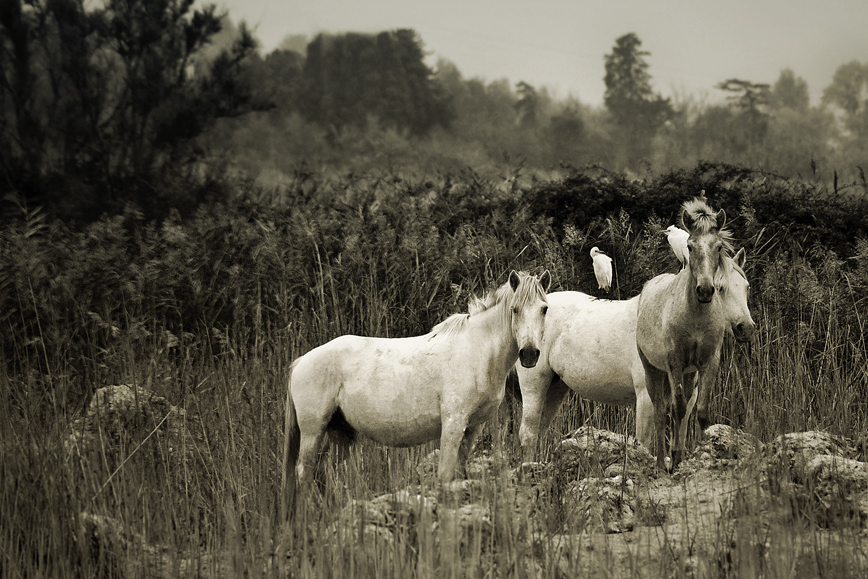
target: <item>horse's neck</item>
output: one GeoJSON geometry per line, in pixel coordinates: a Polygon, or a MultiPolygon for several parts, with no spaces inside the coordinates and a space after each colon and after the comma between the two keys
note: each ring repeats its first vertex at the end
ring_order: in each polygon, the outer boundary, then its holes
{"type": "Polygon", "coordinates": [[[511,317],[500,308],[506,308],[507,304],[497,304],[490,308],[471,317],[471,339],[480,340],[474,343],[475,348],[485,348],[493,359],[496,368],[501,369],[506,375],[514,365],[518,355],[518,345],[512,330],[511,317]]]}

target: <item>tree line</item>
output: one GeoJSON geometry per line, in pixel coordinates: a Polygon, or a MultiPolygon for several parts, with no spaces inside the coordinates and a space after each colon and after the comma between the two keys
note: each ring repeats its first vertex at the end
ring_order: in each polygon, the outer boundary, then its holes
{"type": "Polygon", "coordinates": [[[289,37],[281,47],[263,56],[243,22],[238,27],[212,4],[194,8],[192,0],[106,0],[97,7],[86,6],[84,0],[8,0],[0,9],[0,190],[88,221],[105,211],[118,212],[130,202],[156,217],[172,207],[183,210],[227,193],[227,175],[276,175],[267,185],[306,171],[409,170],[434,172],[505,167],[516,175],[524,170],[595,165],[638,173],[691,167],[704,160],[742,165],[788,176],[831,175],[843,171],[842,183],[865,186],[863,166],[868,160],[868,63],[850,62],[839,67],[820,104],[810,105],[807,82],[786,68],[774,84],[722,78],[716,88],[729,97],[722,103],[706,103],[686,94],[665,98],[654,91],[647,52],[634,32],[618,37],[602,64],[606,89],[603,108],[590,107],[573,98],[554,99],[546,89],[521,81],[466,79],[452,62],[441,60],[433,68],[426,64],[423,40],[412,30],[318,35],[312,39],[289,37]]]}

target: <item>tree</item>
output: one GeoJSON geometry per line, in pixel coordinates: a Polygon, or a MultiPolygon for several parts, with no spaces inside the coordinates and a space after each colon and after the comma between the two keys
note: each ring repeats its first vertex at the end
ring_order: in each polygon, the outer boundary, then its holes
{"type": "Polygon", "coordinates": [[[750,143],[759,143],[764,138],[768,127],[768,113],[764,110],[769,103],[770,92],[768,84],[756,83],[740,79],[728,79],[716,85],[719,89],[733,94],[726,98],[732,102],[740,113],[739,117],[741,121],[746,140],[750,143]]]}
{"type": "Polygon", "coordinates": [[[552,150],[552,157],[560,161],[564,160],[573,162],[577,162],[582,151],[585,139],[585,124],[580,111],[578,102],[573,101],[567,103],[562,110],[553,115],[550,120],[548,131],[549,142],[552,150]]]}
{"type": "Polygon", "coordinates": [[[788,108],[797,111],[804,112],[808,110],[810,101],[809,94],[808,85],[806,81],[800,77],[796,77],[792,69],[787,68],[782,70],[778,79],[772,88],[769,97],[769,102],[772,107],[777,109],[788,108]]]}
{"type": "Polygon", "coordinates": [[[644,58],[650,52],[638,50],[642,41],[632,32],[617,39],[611,54],[605,55],[605,67],[606,73],[604,79],[606,86],[604,101],[606,107],[612,115],[617,124],[652,133],[671,116],[672,110],[669,100],[653,93],[650,82],[651,78],[647,71],[648,65],[644,58]]]}
{"type": "Polygon", "coordinates": [[[180,167],[199,156],[192,142],[219,118],[246,110],[250,92],[241,80],[241,62],[255,50],[255,42],[242,24],[234,44],[207,61],[195,58],[222,27],[222,17],[213,5],[192,11],[193,0],[108,0],[99,8],[85,8],[85,0],[47,0],[40,2],[5,0],[0,11],[0,130],[0,166],[4,187],[15,189],[27,196],[45,192],[70,198],[70,183],[78,183],[77,191],[90,191],[92,202],[103,209],[105,203],[138,188],[153,192],[154,177],[170,167],[180,167]]]}
{"type": "Polygon", "coordinates": [[[535,88],[531,85],[523,81],[516,84],[516,87],[519,98],[515,105],[519,124],[523,126],[531,127],[536,125],[540,106],[540,98],[535,88]]]}
{"type": "Polygon", "coordinates": [[[364,126],[372,115],[385,125],[409,130],[412,134],[423,134],[436,125],[447,125],[451,119],[450,105],[425,62],[421,42],[413,30],[405,29],[375,35],[352,33],[334,36],[319,35],[307,46],[307,58],[304,66],[300,108],[306,119],[337,130],[346,125],[364,126]]]}
{"type": "Polygon", "coordinates": [[[856,137],[868,137],[868,61],[864,64],[854,60],[838,67],[833,77],[832,83],[824,90],[822,100],[823,104],[839,107],[843,111],[845,127],[856,137]]]}
{"type": "Polygon", "coordinates": [[[630,33],[617,39],[611,54],[605,55],[605,64],[606,74],[604,78],[606,89],[604,97],[605,106],[611,115],[616,128],[615,135],[620,144],[618,148],[624,157],[620,163],[634,166],[650,155],[652,139],[659,128],[674,115],[670,101],[654,93],[651,88],[651,77],[647,71],[648,65],[644,58],[649,52],[638,50],[642,43],[634,33],[630,33]]]}

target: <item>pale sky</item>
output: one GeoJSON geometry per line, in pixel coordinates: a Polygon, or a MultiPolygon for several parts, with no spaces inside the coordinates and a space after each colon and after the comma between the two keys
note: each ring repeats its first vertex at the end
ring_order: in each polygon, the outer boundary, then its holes
{"type": "Polygon", "coordinates": [[[646,52],[654,90],[668,97],[678,93],[714,101],[724,96],[714,85],[731,77],[773,85],[782,69],[789,68],[808,82],[812,105],[818,104],[823,89],[828,86],[837,67],[854,59],[868,63],[868,0],[596,0],[421,0],[211,0],[227,9],[234,23],[245,19],[261,42],[263,55],[271,51],[289,34],[305,34],[311,39],[319,32],[376,32],[401,28],[414,28],[422,39],[432,68],[439,57],[454,62],[465,78],[508,79],[513,87],[520,81],[547,87],[557,99],[572,95],[587,105],[602,105],[604,90],[604,54],[610,53],[617,38],[632,31],[638,35],[646,52]]]}

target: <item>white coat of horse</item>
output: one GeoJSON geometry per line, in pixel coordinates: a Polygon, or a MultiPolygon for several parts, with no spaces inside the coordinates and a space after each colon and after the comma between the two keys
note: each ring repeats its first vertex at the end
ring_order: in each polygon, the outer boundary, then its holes
{"type": "MultiPolygon", "coordinates": [[[[645,387],[645,370],[639,357],[635,339],[639,296],[626,300],[602,300],[581,292],[563,291],[546,294],[549,308],[546,318],[544,338],[539,361],[533,368],[515,367],[522,399],[522,416],[519,434],[525,460],[532,460],[540,434],[546,431],[569,389],[592,401],[621,406],[635,406],[636,439],[652,449],[655,442],[654,409],[645,387]]],[[[747,255],[743,248],[732,258],[726,257],[729,282],[726,290],[722,290],[727,321],[731,332],[738,342],[748,342],[756,329],[748,306],[749,284],[743,269],[747,255]]],[[[719,355],[707,365],[708,387],[702,390],[697,407],[697,416],[703,428],[707,422],[708,394],[719,363],[719,355]]],[[[661,274],[664,279],[675,274],[661,274]]]]}
{"type": "Polygon", "coordinates": [[[684,203],[681,214],[682,226],[689,231],[688,247],[689,257],[688,266],[675,275],[657,276],[645,284],[639,297],[636,333],[636,344],[646,375],[645,386],[654,408],[658,468],[664,468],[666,454],[665,435],[669,416],[673,423],[671,468],[677,467],[684,453],[688,420],[701,390],[710,388],[712,370],[716,371],[727,323],[724,301],[719,290],[728,291],[729,280],[726,257],[731,250],[730,237],[724,228],[725,214],[723,209],[716,213],[703,201],[698,198],[684,203]]]}
{"type": "Polygon", "coordinates": [[[506,376],[517,361],[530,368],[537,362],[543,338],[545,317],[548,307],[545,293],[552,277],[547,270],[539,277],[513,271],[504,285],[470,306],[470,314],[454,314],[422,336],[392,339],[344,335],[306,353],[293,362],[287,387],[283,487],[291,511],[294,500],[296,479],[301,486],[311,480],[313,464],[327,430],[344,434],[344,443],[351,442],[356,432],[387,446],[406,447],[440,438],[439,480],[450,482],[462,468],[481,425],[495,414],[504,397],[506,376]]]}

